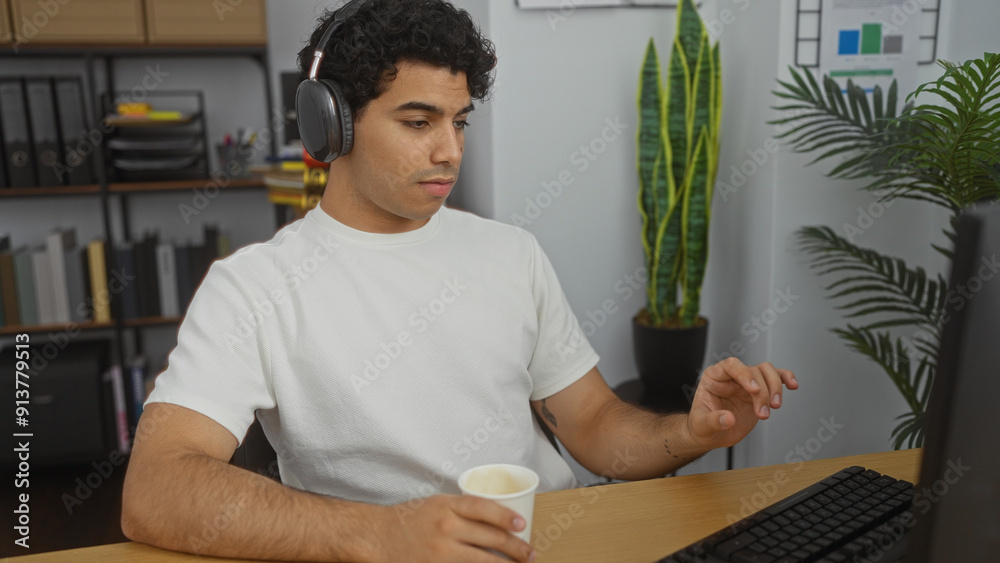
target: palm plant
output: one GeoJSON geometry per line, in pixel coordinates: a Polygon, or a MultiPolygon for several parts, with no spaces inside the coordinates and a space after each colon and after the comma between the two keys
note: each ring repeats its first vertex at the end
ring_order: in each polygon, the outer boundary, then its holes
{"type": "MultiPolygon", "coordinates": [[[[849,81],[845,95],[838,84],[827,75],[821,86],[810,72],[791,71],[793,82],[778,81],[783,88],[774,94],[790,102],[774,109],[793,114],[770,123],[789,127],[777,137],[790,139],[796,152],[823,151],[810,164],[835,157],[844,159],[827,174],[840,179],[868,179],[864,188],[887,202],[900,198],[920,201],[945,208],[951,215],[951,226],[943,235],[954,243],[954,224],[960,211],[971,204],[1000,197],[1000,55],[989,53],[960,65],[942,62],[944,72],[938,80],[921,85],[905,99],[907,103],[897,112],[897,87],[894,81],[886,95],[876,86],[869,101],[865,91],[849,81]],[[914,105],[920,93],[936,94],[940,102],[914,105]]],[[[942,275],[931,276],[921,267],[910,267],[905,261],[862,246],[826,227],[806,227],[797,232],[801,248],[812,257],[811,265],[820,275],[837,277],[826,288],[830,298],[845,301],[838,308],[856,323],[832,330],[852,348],[874,360],[888,375],[906,400],[909,410],[901,416],[891,435],[895,449],[922,445],[923,424],[934,375],[946,300],[953,298],[942,275]]],[[[932,244],[933,249],[950,258],[950,247],[932,244]]]]}
{"type": "Polygon", "coordinates": [[[678,4],[677,29],[671,51],[666,83],[661,83],[660,67],[654,43],[649,41],[641,72],[638,101],[640,118],[638,137],[639,209],[642,219],[642,239],[648,273],[647,289],[648,307],[639,315],[649,326],[692,327],[699,318],[700,296],[707,258],[710,205],[717,169],[721,112],[721,73],[718,43],[711,45],[707,31],[691,0],[683,0],[678,4]]]}

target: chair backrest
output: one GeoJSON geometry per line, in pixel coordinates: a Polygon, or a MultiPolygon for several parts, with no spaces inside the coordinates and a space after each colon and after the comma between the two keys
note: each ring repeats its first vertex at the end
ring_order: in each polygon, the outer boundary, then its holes
{"type": "MultiPolygon", "coordinates": [[[[230,461],[233,465],[259,473],[275,480],[281,481],[277,465],[277,454],[267,439],[258,420],[255,419],[242,443],[235,451],[230,461]]],[[[530,410],[544,433],[557,452],[561,452],[554,434],[540,417],[535,410],[530,410]]]]}
{"type": "Polygon", "coordinates": [[[267,439],[258,420],[255,419],[242,443],[235,451],[230,461],[231,464],[262,474],[275,480],[280,480],[277,462],[277,455],[267,439]]]}

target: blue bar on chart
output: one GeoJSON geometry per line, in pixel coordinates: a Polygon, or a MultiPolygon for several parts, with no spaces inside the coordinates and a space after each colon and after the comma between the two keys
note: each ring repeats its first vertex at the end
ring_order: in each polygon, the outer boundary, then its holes
{"type": "Polygon", "coordinates": [[[839,34],[838,55],[856,55],[859,53],[860,37],[860,30],[840,30],[839,34]]]}

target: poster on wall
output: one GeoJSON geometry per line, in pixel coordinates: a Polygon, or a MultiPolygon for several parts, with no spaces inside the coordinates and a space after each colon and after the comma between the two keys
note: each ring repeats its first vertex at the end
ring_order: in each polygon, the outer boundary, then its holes
{"type": "Polygon", "coordinates": [[[617,7],[640,6],[661,6],[676,7],[678,2],[675,0],[515,0],[518,7],[524,9],[561,9],[587,7],[617,7]]]}
{"type": "Polygon", "coordinates": [[[830,74],[844,89],[849,79],[870,93],[877,85],[885,92],[895,79],[901,93],[909,92],[916,88],[922,9],[920,0],[823,0],[819,63],[821,74],[830,74]]]}

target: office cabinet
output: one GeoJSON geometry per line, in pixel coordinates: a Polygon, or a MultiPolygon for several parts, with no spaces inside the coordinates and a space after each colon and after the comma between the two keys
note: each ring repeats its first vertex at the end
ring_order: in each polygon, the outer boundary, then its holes
{"type": "Polygon", "coordinates": [[[8,0],[11,4],[12,28],[15,44],[89,43],[106,44],[142,44],[145,40],[143,0],[8,0]]]}
{"type": "Polygon", "coordinates": [[[149,44],[197,43],[216,44],[246,44],[263,45],[267,42],[265,0],[221,0],[210,2],[203,0],[146,0],[146,16],[149,44]]]}
{"type": "Polygon", "coordinates": [[[11,32],[9,23],[10,19],[10,14],[7,0],[0,0],[0,42],[7,42],[11,40],[10,34],[11,32]]]}

